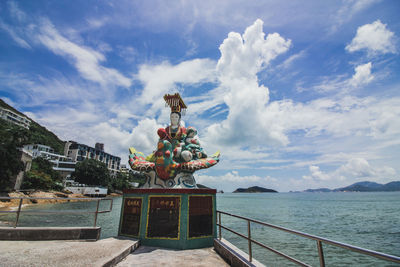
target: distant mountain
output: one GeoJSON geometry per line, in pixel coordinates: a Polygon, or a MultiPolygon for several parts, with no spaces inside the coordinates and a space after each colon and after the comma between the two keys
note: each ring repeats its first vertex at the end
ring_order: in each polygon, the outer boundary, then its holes
{"type": "Polygon", "coordinates": [[[270,189],[265,188],[257,186],[253,186],[246,189],[244,188],[240,188],[236,189],[233,193],[277,193],[277,191],[270,189]]]}
{"type": "Polygon", "coordinates": [[[348,186],[331,190],[327,188],[313,189],[308,189],[302,192],[383,192],[396,191],[400,191],[400,181],[395,181],[385,184],[381,184],[374,182],[366,181],[362,181],[364,182],[358,182],[348,186]]]}
{"type": "Polygon", "coordinates": [[[388,183],[382,186],[383,191],[400,191],[400,181],[395,181],[388,183]]]}
{"type": "Polygon", "coordinates": [[[355,192],[353,191],[362,192],[368,192],[381,191],[380,188],[384,185],[373,182],[366,181],[362,182],[358,182],[346,187],[334,189],[333,191],[337,192],[338,191],[342,192],[345,191],[350,191],[355,192]]]}
{"type": "Polygon", "coordinates": [[[305,192],[330,192],[333,190],[326,188],[320,188],[318,189],[309,189],[302,191],[305,192]]]}

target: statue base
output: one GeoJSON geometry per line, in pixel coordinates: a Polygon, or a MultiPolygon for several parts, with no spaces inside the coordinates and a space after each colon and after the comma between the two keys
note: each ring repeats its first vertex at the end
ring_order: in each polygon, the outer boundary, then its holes
{"type": "Polygon", "coordinates": [[[119,235],[141,239],[141,244],[151,246],[181,249],[190,249],[208,247],[212,247],[214,238],[216,237],[216,189],[164,189],[155,188],[151,189],[133,189],[125,190],[121,207],[121,211],[119,231],[119,235]]]}
{"type": "Polygon", "coordinates": [[[153,189],[157,188],[180,189],[195,189],[197,188],[195,180],[192,173],[188,172],[179,172],[175,177],[170,179],[164,180],[158,177],[155,171],[151,171],[147,172],[144,172],[147,178],[145,183],[142,185],[140,189],[153,189]]]}

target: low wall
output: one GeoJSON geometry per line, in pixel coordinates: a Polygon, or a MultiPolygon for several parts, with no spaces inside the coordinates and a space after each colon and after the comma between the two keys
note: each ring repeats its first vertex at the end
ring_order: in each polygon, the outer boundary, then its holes
{"type": "Polygon", "coordinates": [[[231,266],[236,267],[245,267],[262,266],[266,267],[264,265],[253,258],[251,263],[248,259],[249,259],[248,254],[238,248],[226,240],[222,238],[221,240],[218,239],[214,239],[214,248],[219,255],[231,266]]]}
{"type": "Polygon", "coordinates": [[[31,240],[29,241],[38,240],[98,240],[100,236],[101,227],[19,227],[15,228],[9,227],[0,227],[0,240],[31,240]]]}

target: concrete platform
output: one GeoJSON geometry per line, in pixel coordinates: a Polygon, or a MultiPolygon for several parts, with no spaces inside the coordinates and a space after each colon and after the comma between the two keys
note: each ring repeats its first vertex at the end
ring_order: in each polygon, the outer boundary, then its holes
{"type": "Polygon", "coordinates": [[[5,266],[9,267],[20,266],[104,266],[182,266],[202,266],[206,267],[213,266],[227,266],[254,267],[264,266],[255,260],[251,263],[246,261],[247,255],[225,240],[220,241],[216,240],[214,244],[219,253],[227,260],[227,262],[218,254],[213,247],[199,249],[181,250],[144,246],[140,246],[140,242],[132,239],[118,238],[108,238],[96,241],[63,241],[59,240],[53,241],[0,241],[0,267],[5,266]]]}
{"type": "Polygon", "coordinates": [[[206,267],[215,266],[221,267],[226,266],[230,266],[215,252],[213,248],[209,248],[186,250],[177,250],[145,246],[141,246],[134,251],[122,261],[115,266],[119,267],[138,266],[154,267],[165,266],[202,266],[206,267]]]}
{"type": "Polygon", "coordinates": [[[90,241],[0,241],[0,266],[113,266],[128,255],[139,246],[139,241],[126,239],[108,238],[96,242],[90,241]]]}

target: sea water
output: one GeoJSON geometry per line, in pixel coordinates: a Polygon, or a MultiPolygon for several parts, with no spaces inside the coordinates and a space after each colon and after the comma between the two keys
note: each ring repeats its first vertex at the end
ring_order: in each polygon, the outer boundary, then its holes
{"type": "MultiPolygon", "coordinates": [[[[400,192],[347,193],[339,192],[332,193],[233,193],[217,194],[217,209],[268,223],[360,247],[393,255],[400,256],[400,192]]],[[[316,241],[296,236],[252,223],[251,228],[252,238],[273,248],[313,266],[319,266],[318,251],[316,241]]],[[[18,226],[94,226],[94,214],[66,214],[30,215],[22,213],[19,219],[18,226]]],[[[326,266],[399,266],[392,263],[343,249],[323,244],[326,266]]],[[[98,215],[97,225],[102,227],[101,238],[117,236],[122,197],[113,198],[112,212],[98,215]]],[[[72,212],[84,210],[94,212],[97,204],[96,202],[74,202],[59,204],[49,204],[28,206],[23,210],[47,210],[72,212]]],[[[265,249],[253,244],[253,257],[259,261],[269,266],[296,266],[295,264],[265,249]]],[[[233,217],[222,215],[222,224],[242,234],[247,236],[247,222],[233,217]]],[[[226,239],[244,251],[248,253],[248,244],[246,240],[222,229],[222,237],[226,239]]],[[[16,215],[0,215],[0,221],[12,223],[16,215]]],[[[101,201],[100,210],[109,209],[109,202],[101,201]]]]}
{"type": "MultiPolygon", "coordinates": [[[[393,255],[400,256],[400,192],[383,193],[379,192],[368,193],[360,192],[336,192],[332,193],[261,193],[219,194],[217,198],[217,209],[224,211],[317,236],[393,255]]],[[[319,266],[319,261],[316,241],[300,237],[267,227],[251,224],[251,234],[254,239],[286,254],[313,266],[319,266]]],[[[395,264],[333,246],[323,244],[326,266],[400,266],[395,264]]],[[[298,266],[289,261],[253,244],[253,257],[269,266],[298,266]]],[[[222,216],[222,224],[226,225],[247,236],[247,223],[242,220],[227,216],[222,216]]],[[[221,235],[246,252],[248,248],[247,241],[228,232],[223,230],[221,235]]]]}

